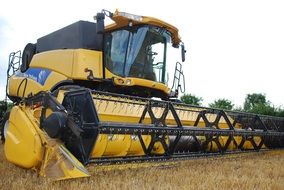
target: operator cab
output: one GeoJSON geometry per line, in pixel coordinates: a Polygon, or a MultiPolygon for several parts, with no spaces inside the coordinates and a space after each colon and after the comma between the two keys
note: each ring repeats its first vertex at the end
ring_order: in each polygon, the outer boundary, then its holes
{"type": "Polygon", "coordinates": [[[127,27],[123,29],[110,32],[105,34],[104,55],[105,64],[107,69],[114,74],[121,77],[129,77],[145,79],[161,83],[165,83],[166,61],[166,57],[167,47],[168,43],[171,43],[171,37],[170,33],[166,30],[162,28],[156,26],[146,25],[139,25],[137,26],[127,27]]]}
{"type": "Polygon", "coordinates": [[[107,79],[112,78],[115,84],[118,88],[123,87],[123,93],[126,93],[127,87],[131,87],[130,89],[132,96],[135,91],[139,96],[154,97],[177,97],[180,86],[180,80],[183,76],[180,62],[176,62],[180,66],[174,70],[173,87],[169,89],[168,84],[169,77],[166,74],[167,63],[172,64],[174,56],[172,55],[173,49],[177,49],[182,48],[182,61],[184,61],[185,50],[180,38],[177,28],[161,20],[151,17],[141,16],[117,11],[113,13],[103,10],[102,13],[98,13],[96,17],[98,33],[104,33],[103,54],[103,59],[105,71],[105,75],[107,79]],[[104,27],[104,15],[110,18],[115,22],[104,27]],[[171,57],[166,55],[171,53],[171,57]]]}

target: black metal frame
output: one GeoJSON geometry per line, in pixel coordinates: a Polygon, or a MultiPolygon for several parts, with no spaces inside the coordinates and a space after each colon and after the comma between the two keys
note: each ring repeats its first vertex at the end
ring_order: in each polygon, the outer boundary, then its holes
{"type": "Polygon", "coordinates": [[[6,75],[7,73],[6,86],[6,92],[5,101],[7,105],[8,96],[9,98],[8,91],[8,82],[11,76],[17,72],[18,71],[19,71],[21,63],[21,59],[22,57],[20,49],[19,51],[13,52],[10,53],[9,58],[7,71],[6,75]]]}
{"type": "MultiPolygon", "coordinates": [[[[248,140],[252,145],[254,151],[258,151],[264,144],[270,148],[281,148],[284,146],[283,139],[284,133],[282,132],[284,128],[284,118],[257,115],[248,113],[226,111],[218,109],[207,108],[165,101],[159,101],[143,98],[139,98],[130,96],[104,92],[93,91],[92,93],[102,95],[97,98],[109,101],[114,101],[123,103],[127,102],[144,106],[144,108],[138,124],[103,122],[99,122],[99,130],[100,134],[133,134],[138,136],[142,148],[147,158],[158,157],[175,157],[181,155],[187,155],[199,153],[206,154],[210,153],[205,149],[210,142],[215,142],[218,148],[218,154],[228,153],[228,147],[232,141],[238,150],[236,152],[245,150],[244,145],[248,140]],[[198,113],[197,119],[195,121],[194,126],[184,126],[181,122],[176,110],[196,112],[198,113]],[[180,153],[180,152],[175,151],[182,138],[191,136],[195,141],[194,152],[190,151],[180,153]],[[153,145],[157,142],[161,142],[164,149],[165,153],[161,155],[153,154],[153,145]],[[168,126],[165,121],[167,116],[171,112],[176,123],[176,126],[168,126]],[[163,112],[158,119],[153,112],[153,107],[159,107],[163,109],[163,112]],[[150,144],[147,148],[143,140],[142,135],[151,135],[151,140],[150,144]],[[222,117],[228,127],[227,129],[221,128],[219,126],[222,117]],[[151,124],[143,124],[146,114],[150,116],[151,124]],[[199,143],[197,136],[204,136],[206,139],[205,143],[199,143]],[[208,114],[215,115],[216,117],[215,121],[210,122],[208,118],[208,114]],[[221,135],[222,137],[227,136],[228,138],[222,147],[220,140],[221,135]],[[234,137],[238,136],[242,138],[242,142],[238,145],[234,137]],[[165,142],[168,136],[173,137],[169,145],[165,142]],[[258,145],[253,137],[259,137],[260,141],[258,145]],[[205,123],[205,127],[198,127],[201,121],[205,123]],[[120,100],[107,97],[120,97],[120,100]],[[236,128],[237,124],[241,125],[243,128],[236,128]],[[233,123],[229,120],[233,118],[233,123]],[[197,108],[201,109],[198,111],[195,109],[197,108]],[[246,120],[239,118],[247,118],[246,120]],[[254,126],[252,129],[250,125],[254,126]]],[[[108,159],[115,159],[113,158],[105,158],[108,159]]]]}
{"type": "Polygon", "coordinates": [[[89,156],[92,150],[98,135],[98,124],[99,122],[97,114],[93,104],[89,104],[92,100],[89,91],[83,90],[77,90],[70,93],[66,92],[64,100],[61,105],[52,94],[47,92],[41,92],[32,97],[28,98],[23,101],[27,106],[38,107],[42,107],[40,119],[40,128],[45,129],[43,125],[48,118],[47,113],[47,109],[49,109],[53,112],[60,112],[66,115],[67,120],[63,130],[61,130],[60,138],[64,143],[68,150],[78,159],[84,164],[89,163],[89,156]]]}
{"type": "Polygon", "coordinates": [[[176,62],[175,71],[174,73],[173,84],[171,89],[174,93],[175,91],[175,96],[173,97],[177,97],[180,89],[180,92],[184,93],[185,91],[185,81],[183,72],[182,68],[182,64],[178,62],[176,62]],[[182,79],[182,85],[180,84],[181,82],[182,79]]]}
{"type": "Polygon", "coordinates": [[[232,141],[238,149],[232,152],[247,151],[244,147],[245,142],[251,142],[254,151],[258,151],[264,144],[269,148],[283,148],[284,144],[284,118],[266,116],[237,112],[226,111],[215,109],[194,106],[166,101],[160,101],[105,92],[93,91],[83,88],[81,89],[71,88],[66,94],[61,106],[52,95],[44,92],[31,98],[26,99],[29,106],[37,99],[41,99],[43,107],[41,124],[45,118],[45,109],[48,107],[54,108],[55,111],[64,111],[68,116],[68,121],[66,125],[66,129],[61,139],[69,150],[83,163],[87,164],[91,162],[99,162],[103,160],[111,161],[119,159],[114,157],[94,158],[89,157],[99,134],[108,134],[137,135],[145,155],[138,157],[124,157],[124,159],[130,160],[167,159],[181,157],[189,157],[200,154],[205,155],[229,153],[233,151],[227,149],[232,141]],[[145,107],[138,123],[134,124],[133,123],[103,122],[99,121],[98,114],[93,99],[103,100],[124,103],[136,104],[145,107]],[[178,115],[177,111],[192,112],[196,112],[198,115],[193,126],[184,126],[178,115]],[[161,143],[164,149],[164,154],[155,154],[153,150],[154,146],[157,141],[161,143]],[[188,138],[193,139],[194,145],[184,151],[180,151],[181,144],[186,143],[188,138]],[[168,113],[172,113],[176,125],[168,125],[166,121],[168,113]],[[150,143],[147,147],[141,135],[150,135],[151,139],[150,143]],[[215,143],[218,149],[217,151],[208,150],[208,143],[215,143]],[[162,112],[159,117],[155,116],[153,109],[156,107],[161,108],[162,112]],[[150,117],[151,124],[145,124],[144,122],[146,115],[150,117]],[[220,137],[229,137],[222,147],[220,137]],[[219,128],[221,118],[223,118],[222,124],[226,123],[227,128],[219,128]],[[237,145],[235,138],[237,136],[242,138],[241,144],[237,145]],[[199,142],[198,137],[205,137],[205,142],[199,142]],[[253,138],[258,137],[262,140],[257,144],[253,138]],[[210,115],[216,116],[214,121],[209,120],[210,115]],[[206,126],[201,127],[199,126],[201,122],[206,126]],[[112,97],[120,97],[119,99],[112,97]]]}

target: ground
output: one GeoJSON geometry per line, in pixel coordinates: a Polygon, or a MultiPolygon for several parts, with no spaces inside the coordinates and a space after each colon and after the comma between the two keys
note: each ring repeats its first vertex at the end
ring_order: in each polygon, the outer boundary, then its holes
{"type": "Polygon", "coordinates": [[[44,189],[48,190],[53,189],[60,189],[73,190],[82,189],[86,190],[93,189],[207,189],[267,189],[280,190],[284,189],[284,151],[269,151],[254,153],[245,153],[237,155],[217,157],[218,158],[206,158],[182,161],[170,162],[159,164],[152,163],[144,164],[129,164],[125,166],[118,165],[116,166],[89,166],[88,169],[92,172],[92,177],[88,178],[76,179],[56,182],[38,176],[35,171],[23,169],[7,162],[4,156],[3,145],[0,145],[0,189],[10,190],[27,189],[44,189]]]}

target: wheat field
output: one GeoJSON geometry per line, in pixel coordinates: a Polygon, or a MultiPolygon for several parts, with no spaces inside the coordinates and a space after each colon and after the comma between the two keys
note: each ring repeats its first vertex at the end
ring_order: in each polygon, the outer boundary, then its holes
{"type": "Polygon", "coordinates": [[[261,189],[284,190],[284,151],[276,151],[253,153],[225,156],[214,158],[206,158],[182,161],[170,162],[165,162],[161,164],[154,163],[140,164],[133,164],[110,166],[89,166],[88,169],[92,172],[92,177],[88,178],[77,179],[55,182],[45,178],[40,177],[33,171],[20,168],[12,164],[7,162],[3,154],[3,145],[0,145],[0,188],[9,190],[28,189],[47,190],[54,189],[73,190],[82,189],[86,190],[93,189],[207,189],[261,189]]]}

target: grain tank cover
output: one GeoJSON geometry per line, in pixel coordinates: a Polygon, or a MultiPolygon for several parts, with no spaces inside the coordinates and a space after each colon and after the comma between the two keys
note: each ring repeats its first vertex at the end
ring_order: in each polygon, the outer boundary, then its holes
{"type": "Polygon", "coordinates": [[[62,49],[77,49],[79,48],[95,50],[101,51],[102,49],[102,34],[97,34],[96,29],[96,23],[94,23],[86,21],[79,21],[74,23],[56,31],[40,38],[37,41],[37,45],[36,49],[37,53],[51,50],[62,49]]]}

